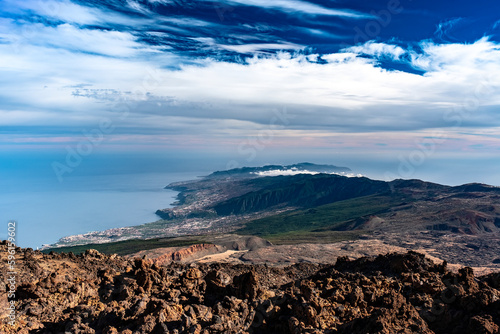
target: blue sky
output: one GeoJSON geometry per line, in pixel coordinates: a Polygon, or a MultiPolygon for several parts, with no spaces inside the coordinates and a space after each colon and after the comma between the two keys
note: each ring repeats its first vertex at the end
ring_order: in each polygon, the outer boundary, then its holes
{"type": "Polygon", "coordinates": [[[392,0],[388,1],[227,0],[221,1],[153,0],[71,1],[67,0],[3,0],[0,4],[0,153],[25,152],[59,152],[63,158],[68,150],[91,152],[229,152],[239,164],[252,164],[259,152],[329,152],[399,158],[418,166],[432,155],[467,160],[495,158],[500,152],[500,4],[494,0],[458,1],[392,0]]]}

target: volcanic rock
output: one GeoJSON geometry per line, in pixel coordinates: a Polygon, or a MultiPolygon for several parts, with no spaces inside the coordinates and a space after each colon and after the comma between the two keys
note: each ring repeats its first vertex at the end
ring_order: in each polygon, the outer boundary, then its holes
{"type": "MultiPolygon", "coordinates": [[[[13,326],[8,323],[5,312],[0,327],[1,333],[281,333],[500,333],[500,272],[476,278],[472,269],[465,267],[456,272],[449,271],[444,263],[435,263],[418,252],[394,253],[351,260],[343,256],[329,264],[300,263],[284,267],[219,263],[184,264],[173,262],[163,266],[141,258],[130,259],[89,251],[77,256],[70,254],[45,254],[16,248],[16,274],[16,318],[13,326]]],[[[2,263],[6,263],[7,245],[2,243],[0,249],[2,263]]],[[[2,270],[1,277],[5,282],[7,270],[2,270]]],[[[2,305],[6,305],[4,285],[2,305]]]]}

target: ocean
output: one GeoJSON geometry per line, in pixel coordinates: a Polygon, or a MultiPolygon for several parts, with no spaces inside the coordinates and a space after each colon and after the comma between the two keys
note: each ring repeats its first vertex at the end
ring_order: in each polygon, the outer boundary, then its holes
{"type": "MultiPolygon", "coordinates": [[[[61,187],[57,190],[48,186],[52,180],[43,178],[35,178],[17,180],[12,179],[2,182],[2,188],[8,183],[16,183],[7,186],[13,191],[0,193],[0,206],[1,218],[4,223],[11,220],[17,221],[17,244],[22,247],[30,247],[35,249],[43,244],[50,244],[56,242],[60,237],[93,231],[141,224],[155,221],[161,219],[154,214],[157,209],[170,207],[175,200],[177,192],[162,188],[172,182],[196,178],[199,173],[187,172],[168,173],[155,173],[77,176],[70,179],[61,187]]],[[[7,223],[0,235],[0,239],[6,239],[7,223]]]]}
{"type": "Polygon", "coordinates": [[[163,187],[173,182],[188,180],[209,174],[216,166],[206,164],[202,166],[180,156],[159,157],[136,154],[100,155],[96,154],[88,158],[59,180],[52,166],[53,161],[63,161],[65,155],[58,152],[54,154],[21,154],[15,153],[0,156],[0,239],[7,239],[8,222],[12,220],[17,221],[16,236],[17,246],[36,248],[46,244],[52,244],[65,236],[153,222],[161,219],[154,214],[156,210],[170,207],[175,200],[178,193],[163,187]]]}

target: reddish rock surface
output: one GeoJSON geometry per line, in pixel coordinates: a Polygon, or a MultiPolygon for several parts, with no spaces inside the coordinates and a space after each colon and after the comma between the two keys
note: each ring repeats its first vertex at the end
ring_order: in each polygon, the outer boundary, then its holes
{"type": "Polygon", "coordinates": [[[172,262],[187,262],[198,259],[204,256],[221,253],[227,250],[225,247],[219,245],[209,244],[198,244],[187,247],[156,248],[158,249],[141,251],[126,257],[128,258],[145,257],[150,263],[154,263],[160,265],[168,264],[172,262]]]}

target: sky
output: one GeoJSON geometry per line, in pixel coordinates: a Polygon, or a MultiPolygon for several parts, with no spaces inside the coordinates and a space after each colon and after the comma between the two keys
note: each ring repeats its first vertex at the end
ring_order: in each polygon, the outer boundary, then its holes
{"type": "Polygon", "coordinates": [[[465,174],[469,167],[479,171],[486,163],[494,164],[500,152],[500,2],[493,0],[462,1],[394,0],[353,1],[299,0],[108,0],[1,0],[0,5],[0,156],[2,163],[23,154],[30,156],[50,155],[47,165],[59,181],[71,175],[86,158],[96,154],[159,153],[174,156],[220,154],[228,168],[281,159],[293,162],[294,155],[323,157],[322,162],[348,161],[344,157],[366,157],[365,161],[392,161],[391,168],[382,173],[385,178],[412,178],[431,161],[468,166],[457,172],[465,174]]]}

